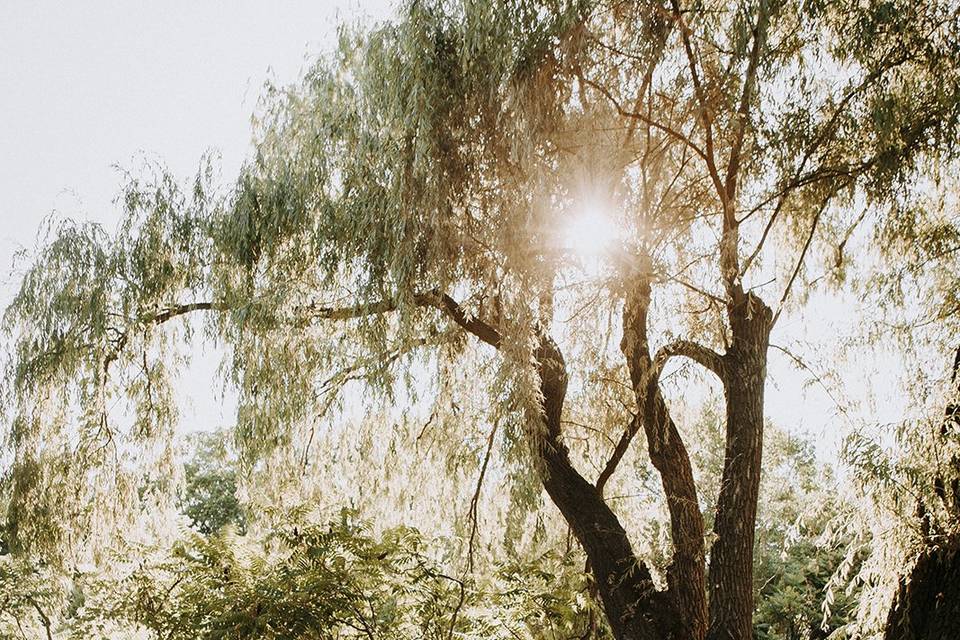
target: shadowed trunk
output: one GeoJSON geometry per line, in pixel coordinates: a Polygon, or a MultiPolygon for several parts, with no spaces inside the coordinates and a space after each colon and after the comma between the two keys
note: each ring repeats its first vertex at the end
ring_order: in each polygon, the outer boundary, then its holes
{"type": "Polygon", "coordinates": [[[675,609],[668,594],[656,591],[648,568],[636,558],[624,529],[597,489],[574,469],[569,459],[568,450],[561,438],[561,413],[567,385],[567,377],[563,357],[556,344],[547,336],[541,336],[536,356],[543,398],[544,433],[530,433],[540,458],[538,468],[546,491],[565,518],[588,557],[609,624],[616,638],[626,640],[680,640],[685,637],[674,628],[683,613],[675,609]]]}
{"type": "Polygon", "coordinates": [[[901,578],[898,590],[888,616],[884,640],[955,640],[960,637],[960,537],[955,535],[940,545],[923,552],[908,575],[901,578]]]}
{"type": "MultiPolygon", "coordinates": [[[[670,593],[657,591],[648,568],[634,554],[626,533],[616,516],[603,499],[601,489],[587,481],[573,466],[562,437],[562,414],[568,379],[563,353],[550,336],[540,330],[537,335],[538,343],[534,355],[541,399],[540,414],[527,421],[526,434],[536,457],[536,469],[547,493],[558,508],[586,553],[611,630],[617,640],[688,640],[681,623],[684,612],[677,608],[670,593]]],[[[482,341],[499,349],[502,339],[498,329],[476,317],[469,317],[455,300],[443,293],[423,296],[423,303],[440,308],[455,322],[482,341]]]]}
{"type": "Polygon", "coordinates": [[[649,282],[642,280],[628,298],[624,313],[624,333],[621,348],[626,356],[651,459],[661,476],[670,512],[674,559],[668,570],[668,590],[656,592],[648,568],[636,559],[623,527],[603,499],[601,493],[573,468],[561,437],[560,420],[566,388],[566,373],[561,352],[549,337],[542,336],[536,354],[541,385],[545,431],[538,439],[543,484],[586,552],[614,636],[619,639],[749,640],[752,636],[754,533],[760,480],[764,413],[763,408],[768,342],[772,321],[772,311],[754,294],[742,294],[729,310],[733,342],[716,370],[724,381],[727,412],[727,434],[724,467],[717,508],[715,530],[717,538],[711,553],[709,577],[705,582],[704,526],[688,454],[659,389],[657,368],[662,364],[651,359],[646,328],[650,294],[649,282]]]}
{"type": "Polygon", "coordinates": [[[724,464],[715,520],[716,541],[712,547],[708,581],[710,596],[710,627],[707,636],[708,640],[748,640],[752,635],[752,616],[754,607],[753,570],[754,534],[761,467],[763,428],[763,407],[768,341],[772,318],[771,310],[754,294],[741,295],[729,309],[732,338],[732,345],[724,357],[727,426],[724,464]]]}
{"type": "MultiPolygon", "coordinates": [[[[947,463],[953,476],[948,483],[940,472],[933,479],[934,493],[953,521],[945,533],[942,526],[931,532],[932,522],[929,518],[930,510],[923,500],[919,500],[918,513],[926,547],[908,574],[901,577],[898,589],[888,613],[885,640],[953,640],[960,637],[960,537],[953,528],[960,520],[960,461],[954,454],[947,463]]],[[[952,388],[948,396],[939,435],[944,442],[960,436],[960,374],[960,347],[953,361],[952,388]]]]}

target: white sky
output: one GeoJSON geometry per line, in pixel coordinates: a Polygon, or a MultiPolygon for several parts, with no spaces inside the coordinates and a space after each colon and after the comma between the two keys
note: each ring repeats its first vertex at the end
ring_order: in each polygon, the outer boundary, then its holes
{"type": "MultiPolygon", "coordinates": [[[[250,145],[250,121],[263,83],[268,77],[281,84],[296,81],[309,55],[331,47],[338,17],[385,17],[389,1],[280,1],[54,2],[6,0],[0,14],[0,268],[0,305],[6,306],[18,281],[18,271],[11,272],[14,252],[21,247],[33,248],[40,221],[50,213],[101,222],[111,231],[118,221],[118,210],[111,204],[121,182],[113,164],[135,168],[143,155],[161,162],[181,178],[192,176],[204,151],[215,149],[222,155],[223,177],[234,176],[250,145]]],[[[767,414],[778,424],[813,435],[822,454],[830,457],[844,428],[833,401],[818,387],[803,388],[808,375],[795,372],[786,358],[772,350],[767,414]]],[[[803,318],[783,318],[771,341],[786,345],[800,335],[815,340],[856,330],[854,317],[834,300],[817,300],[807,316],[817,318],[811,329],[803,318]]],[[[215,393],[194,393],[184,412],[185,427],[203,429],[232,421],[232,408],[219,406],[215,393]]],[[[189,389],[208,389],[217,359],[200,354],[188,378],[189,389]]],[[[870,378],[848,381],[866,396],[870,378]]]]}

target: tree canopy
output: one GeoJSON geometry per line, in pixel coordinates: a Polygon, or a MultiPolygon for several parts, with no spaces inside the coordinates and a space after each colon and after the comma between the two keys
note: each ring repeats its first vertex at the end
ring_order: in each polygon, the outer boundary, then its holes
{"type": "MultiPolygon", "coordinates": [[[[720,3],[491,0],[448,2],[405,3],[395,20],[371,27],[343,28],[337,51],[315,62],[297,86],[269,88],[256,125],[256,147],[239,176],[223,185],[209,160],[187,186],[154,167],[128,177],[121,200],[125,218],[115,234],[91,224],[54,221],[4,318],[14,343],[5,373],[10,467],[4,482],[9,548],[67,565],[115,544],[127,525],[176,511],[176,372],[198,343],[215,344],[224,354],[223,377],[240,398],[234,432],[249,505],[277,506],[308,497],[307,476],[328,480],[315,493],[338,495],[340,482],[384,482],[377,501],[386,518],[429,512],[457,539],[448,562],[471,575],[487,570],[504,554],[520,558],[576,542],[613,638],[748,638],[756,615],[755,565],[765,429],[764,391],[771,334],[821,280],[842,286],[858,278],[888,290],[935,272],[941,318],[955,312],[955,281],[935,266],[955,252],[956,228],[942,178],[955,163],[960,107],[960,44],[957,8],[948,2],[754,2],[720,3]],[[666,515],[664,563],[636,539],[650,514],[620,508],[609,489],[648,481],[666,515]],[[686,404],[700,394],[719,403],[716,475],[704,478],[692,456],[697,435],[686,404]],[[566,231],[578,224],[615,230],[600,247],[566,231]],[[895,275],[892,256],[907,255],[910,267],[895,275]],[[646,471],[625,479],[625,460],[646,471]]],[[[257,580],[297,580],[298,565],[243,578],[244,589],[267,589],[257,580]]],[[[445,593],[455,586],[431,569],[421,577],[445,593]]],[[[881,301],[877,316],[904,303],[909,294],[881,301]]],[[[283,581],[268,588],[302,591],[283,581]]]]}

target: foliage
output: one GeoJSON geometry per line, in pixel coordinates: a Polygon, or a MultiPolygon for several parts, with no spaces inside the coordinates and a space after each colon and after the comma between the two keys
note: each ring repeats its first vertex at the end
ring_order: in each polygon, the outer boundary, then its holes
{"type": "Polygon", "coordinates": [[[63,583],[55,571],[6,555],[0,555],[0,638],[27,637],[26,633],[38,638],[45,637],[50,638],[60,614],[61,607],[65,606],[65,591],[63,583]]]}
{"type": "Polygon", "coordinates": [[[882,432],[886,440],[860,433],[849,436],[843,454],[854,472],[856,495],[855,508],[848,510],[845,531],[851,539],[845,560],[831,582],[831,589],[862,587],[862,593],[857,602],[854,628],[865,637],[881,637],[887,624],[893,598],[902,580],[908,580],[910,572],[920,556],[929,549],[951,544],[960,531],[960,510],[956,503],[960,482],[957,431],[949,409],[955,403],[956,387],[944,393],[944,381],[926,379],[924,387],[916,387],[917,397],[926,399],[917,415],[882,432]],[[866,559],[855,567],[847,560],[855,553],[866,559]],[[943,408],[945,397],[948,412],[945,420],[943,408]]]}
{"type": "Polygon", "coordinates": [[[181,511],[191,520],[191,525],[204,534],[214,533],[227,525],[232,525],[242,534],[245,529],[245,517],[237,495],[237,476],[236,463],[228,458],[221,433],[201,433],[195,438],[196,446],[192,458],[184,464],[185,477],[181,500],[181,511]]]}
{"type": "MultiPolygon", "coordinates": [[[[769,331],[824,271],[841,281],[853,264],[846,244],[862,224],[910,244],[909,220],[919,195],[910,187],[929,164],[954,161],[960,116],[960,52],[954,3],[900,1],[665,3],[590,0],[406,2],[396,20],[367,29],[342,29],[338,51],[314,64],[297,86],[269,90],[257,123],[255,152],[227,190],[221,190],[208,160],[186,187],[159,170],[126,181],[123,220],[115,235],[89,223],[52,223],[4,319],[14,343],[4,376],[10,473],[3,477],[9,545],[19,554],[42,554],[57,565],[110,549],[134,514],[174,493],[175,371],[200,341],[225,350],[224,376],[240,397],[235,432],[242,472],[263,482],[262,496],[283,495],[313,463],[329,477],[352,465],[368,477],[379,474],[377,445],[403,449],[391,459],[407,466],[430,457],[428,442],[443,441],[441,462],[424,473],[448,496],[463,497],[463,474],[474,473],[469,509],[454,499],[450,528],[469,540],[451,552],[450,566],[473,568],[477,523],[504,534],[503,549],[529,548],[564,535],[556,514],[535,513],[551,480],[567,478],[616,526],[589,529],[597,535],[616,533],[637,581],[651,582],[602,489],[642,426],[663,487],[653,495],[670,509],[670,526],[647,522],[663,543],[659,557],[686,560],[694,575],[705,571],[701,501],[710,513],[744,519],[713,547],[744,539],[739,575],[748,580],[758,467],[728,479],[726,470],[761,462],[763,390],[769,331]],[[665,361],[685,355],[758,404],[743,413],[728,392],[724,456],[716,475],[692,482],[693,469],[670,409],[700,378],[665,361]],[[560,233],[585,205],[598,200],[622,232],[594,270],[560,233]],[[314,443],[360,423],[352,414],[390,417],[355,455],[316,459],[314,443]],[[481,514],[486,478],[508,479],[511,505],[481,514]],[[404,429],[425,414],[417,437],[395,438],[389,431],[406,411],[404,429]],[[659,383],[660,374],[681,379],[680,394],[659,383]],[[724,509],[724,491],[745,502],[742,509],[724,509]],[[770,284],[775,310],[759,297],[770,284]],[[755,345],[742,334],[756,323],[755,345]]],[[[451,637],[470,617],[474,586],[421,562],[416,542],[400,529],[378,542],[344,529],[279,534],[264,552],[240,553],[230,529],[186,544],[180,564],[158,564],[135,607],[149,628],[168,634],[235,632],[283,635],[339,624],[359,631],[451,637]],[[316,564],[311,555],[343,559],[340,565],[316,564]]],[[[801,515],[773,502],[759,540],[768,608],[760,613],[764,633],[781,633],[768,620],[782,615],[809,626],[821,578],[835,557],[769,571],[770,549],[789,547],[783,520],[801,515]]],[[[187,509],[199,529],[211,532],[237,518],[230,478],[188,468],[187,509]]],[[[915,236],[938,252],[950,252],[954,237],[934,220],[915,236]]],[[[873,467],[895,483],[920,470],[929,450],[896,471],[877,458],[873,467]]],[[[706,608],[702,576],[673,581],[706,608]]],[[[587,527],[570,519],[581,503],[557,504],[582,544],[587,527]]],[[[563,619],[573,608],[533,596],[541,605],[563,619]]],[[[611,546],[597,542],[583,547],[601,555],[611,546]]],[[[858,543],[841,564],[854,567],[858,543]]],[[[884,496],[902,510],[903,493],[884,496]]]]}
{"type": "Polygon", "coordinates": [[[99,581],[70,625],[74,637],[93,638],[111,621],[148,630],[156,638],[334,638],[345,637],[402,638],[498,638],[521,637],[548,639],[565,637],[583,627],[589,605],[581,593],[579,572],[552,554],[523,565],[506,565],[486,583],[447,575],[417,531],[407,528],[390,529],[374,537],[345,510],[339,520],[322,525],[306,523],[303,512],[287,514],[287,524],[259,542],[238,536],[228,529],[208,536],[192,534],[177,542],[168,553],[154,552],[124,577],[99,581]]]}

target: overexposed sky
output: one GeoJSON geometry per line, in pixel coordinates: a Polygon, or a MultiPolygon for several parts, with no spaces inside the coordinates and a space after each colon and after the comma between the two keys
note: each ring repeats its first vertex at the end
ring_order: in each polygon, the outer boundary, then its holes
{"type": "Polygon", "coordinates": [[[234,175],[250,145],[250,120],[264,81],[270,78],[280,83],[296,81],[309,55],[331,47],[338,17],[384,16],[388,0],[279,1],[69,1],[7,0],[0,9],[0,188],[0,261],[7,286],[11,255],[18,246],[32,247],[40,220],[50,212],[102,222],[111,230],[119,216],[111,203],[121,182],[113,165],[135,168],[143,156],[165,163],[177,176],[192,176],[204,151],[214,149],[222,153],[224,176],[234,175]]]}
{"type": "MultiPolygon", "coordinates": [[[[390,0],[283,1],[207,0],[154,2],[6,0],[0,10],[0,303],[6,307],[18,282],[20,269],[12,270],[14,254],[20,247],[33,248],[40,223],[50,213],[99,222],[112,232],[120,216],[112,202],[122,181],[114,165],[136,169],[144,157],[160,162],[181,178],[191,177],[206,150],[219,151],[225,181],[235,174],[250,146],[250,119],[266,79],[282,84],[296,81],[310,56],[332,47],[338,19],[383,18],[390,12],[390,0]]],[[[834,451],[844,425],[833,401],[819,386],[803,387],[810,375],[795,370],[787,358],[771,350],[771,379],[768,389],[768,414],[780,425],[812,434],[825,456],[834,451]]],[[[785,343],[797,336],[837,335],[857,329],[850,308],[838,308],[836,300],[814,301],[815,326],[802,317],[783,317],[771,341],[785,343]]],[[[190,427],[203,429],[232,422],[232,407],[223,407],[213,393],[192,393],[182,418],[190,427]]],[[[189,377],[192,390],[210,388],[197,383],[212,377],[217,359],[199,354],[189,377]]],[[[865,392],[872,380],[848,381],[865,392]]]]}

